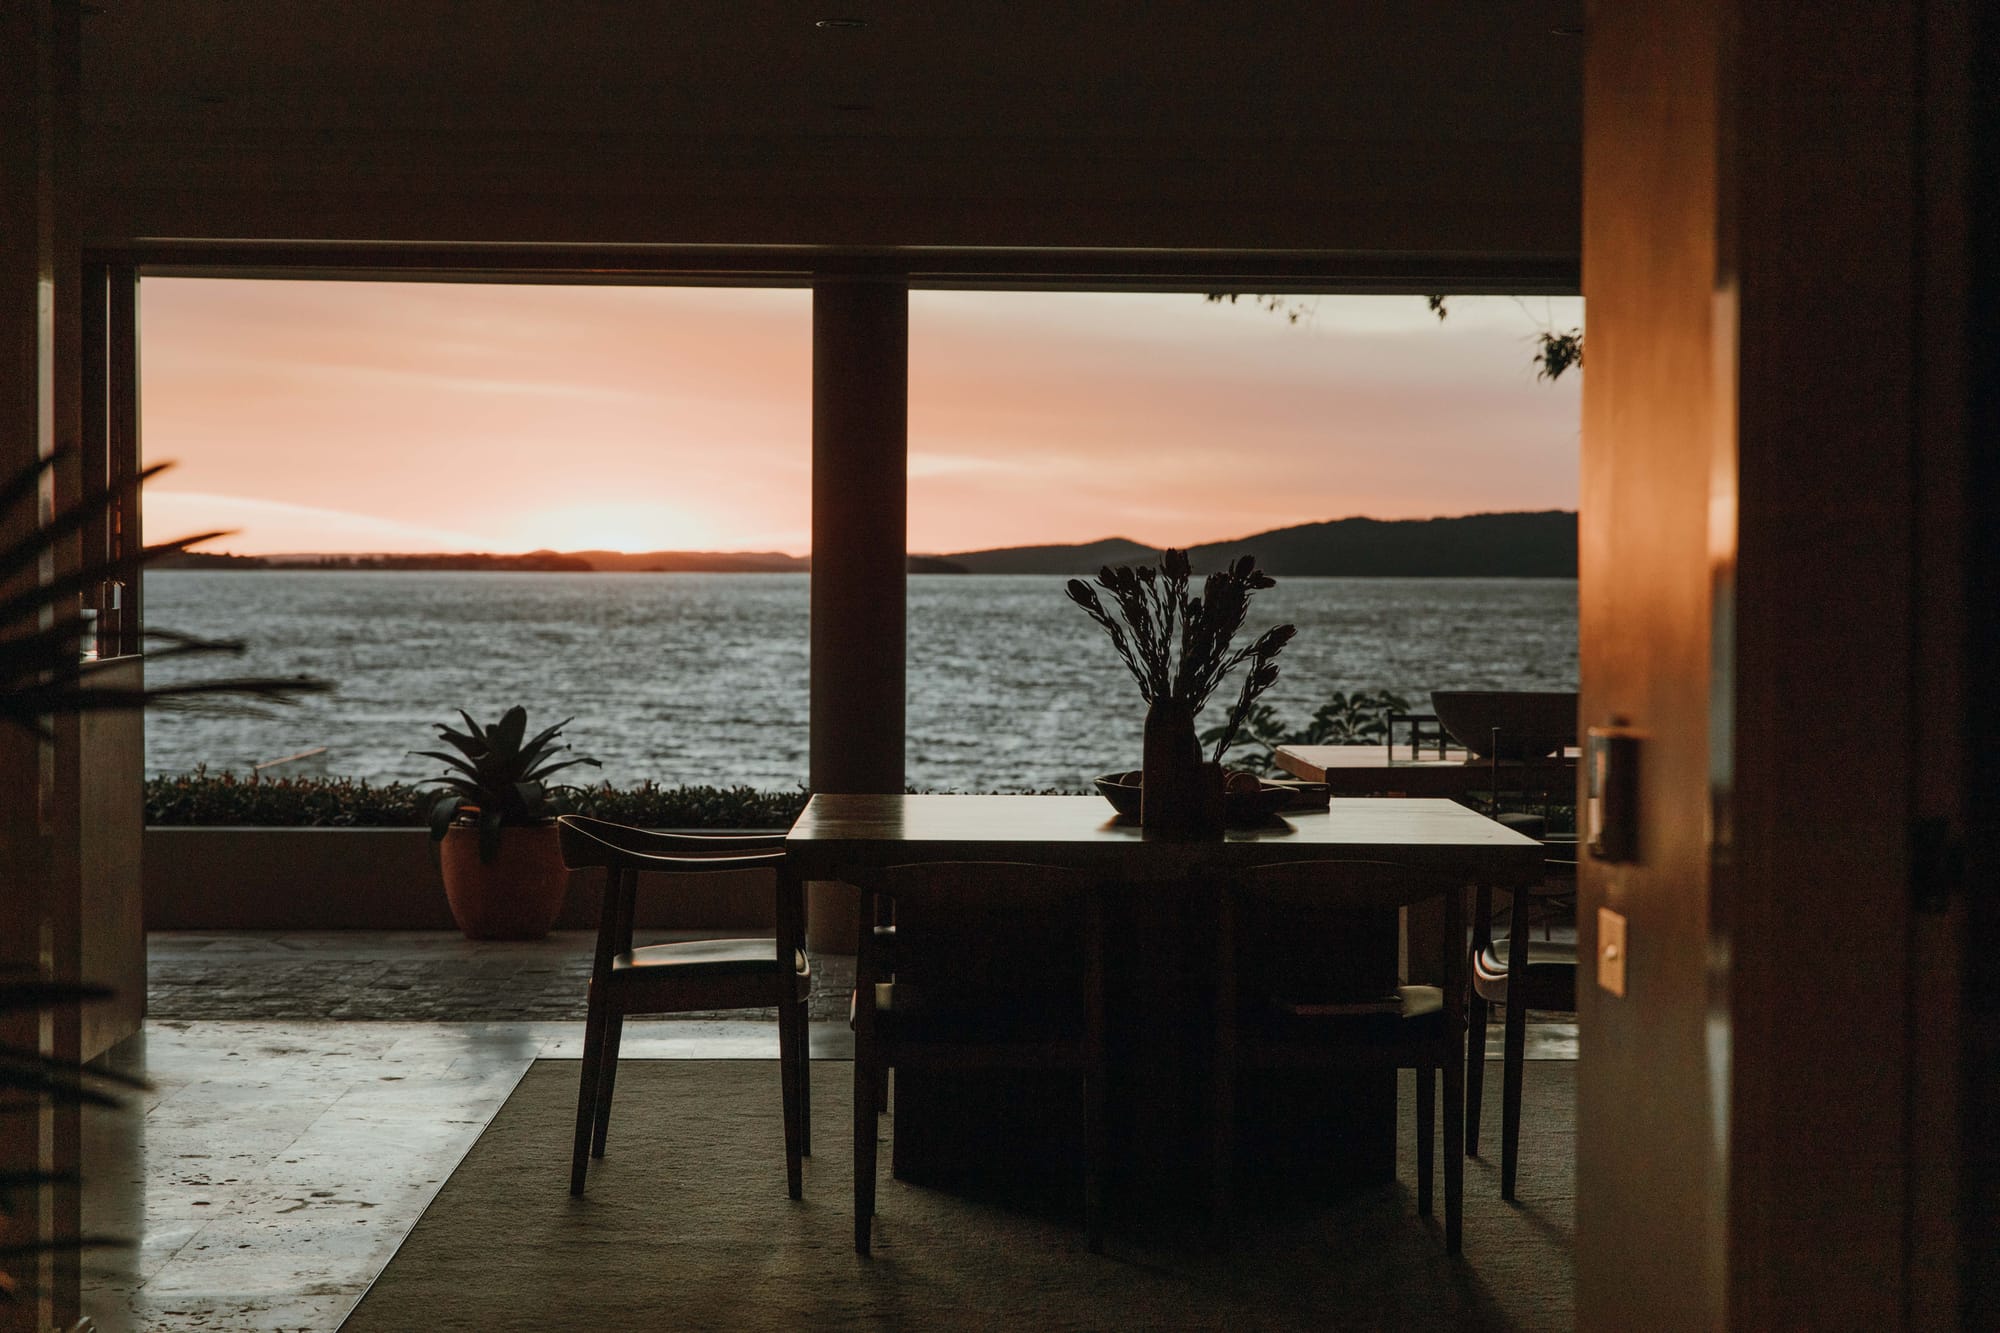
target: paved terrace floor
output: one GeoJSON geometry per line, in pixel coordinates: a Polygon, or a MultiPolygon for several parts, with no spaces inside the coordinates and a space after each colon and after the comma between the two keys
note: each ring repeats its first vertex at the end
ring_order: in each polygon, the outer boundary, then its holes
{"type": "MultiPolygon", "coordinates": [[[[149,936],[148,1017],[179,1021],[376,1021],[464,1023],[583,1021],[595,932],[559,932],[533,942],[472,942],[453,932],[155,932],[149,936]]],[[[845,1023],[854,972],[852,956],[815,953],[811,1019],[845,1023]]],[[[692,1020],[713,1017],[775,1021],[775,1011],[731,1011],[721,1015],[688,1015],[692,1020]]],[[[679,932],[636,931],[636,945],[697,937],[679,932]]]]}

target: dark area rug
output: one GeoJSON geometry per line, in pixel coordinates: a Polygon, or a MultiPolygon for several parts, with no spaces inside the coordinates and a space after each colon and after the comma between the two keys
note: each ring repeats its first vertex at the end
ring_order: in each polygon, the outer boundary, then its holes
{"type": "Polygon", "coordinates": [[[405,1333],[409,1330],[994,1328],[1067,1329],[1567,1328],[1572,1324],[1573,1063],[1547,1060],[1528,1065],[1518,1206],[1498,1199],[1499,1065],[1490,1065],[1486,1106],[1492,1162],[1467,1161],[1464,1255],[1447,1259],[1441,1247],[1442,1186],[1434,1220],[1415,1214],[1410,1075],[1403,1075],[1398,1180],[1310,1205],[1262,1206],[1248,1198],[1227,1252],[1216,1248],[1198,1211],[1113,1206],[1104,1255],[1089,1254],[1074,1203],[914,1186],[888,1178],[885,1150],[872,1260],[853,1254],[847,1064],[819,1064],[814,1082],[815,1149],[801,1203],[786,1198],[777,1070],[773,1062],[627,1061],[621,1068],[609,1149],[580,1201],[566,1193],[577,1063],[542,1060],[531,1070],[343,1328],[348,1333],[405,1333]]]}

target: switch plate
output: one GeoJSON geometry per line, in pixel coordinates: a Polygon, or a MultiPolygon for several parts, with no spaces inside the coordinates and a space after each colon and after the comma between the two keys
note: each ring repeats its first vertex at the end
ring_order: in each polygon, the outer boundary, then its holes
{"type": "Polygon", "coordinates": [[[1616,996],[1623,997],[1626,992],[1626,972],[1627,952],[1626,917],[1602,906],[1598,911],[1597,980],[1600,987],[1616,996]]]}

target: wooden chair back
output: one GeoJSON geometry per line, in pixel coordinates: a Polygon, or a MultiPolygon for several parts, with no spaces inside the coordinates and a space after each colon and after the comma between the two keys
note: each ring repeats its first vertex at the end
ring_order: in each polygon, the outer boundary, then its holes
{"type": "MultiPolygon", "coordinates": [[[[1234,919],[1226,924],[1256,975],[1289,992],[1320,992],[1312,998],[1360,998],[1352,995],[1326,995],[1327,978],[1313,975],[1313,937],[1339,918],[1348,918],[1358,930],[1385,912],[1443,902],[1443,929],[1436,936],[1437,957],[1431,960],[1409,959],[1412,969],[1425,968],[1424,975],[1441,978],[1447,997],[1464,995],[1467,971],[1465,939],[1465,886],[1449,877],[1392,863],[1355,860],[1313,860],[1270,865],[1245,872],[1235,879],[1223,909],[1234,919]]],[[[1383,978],[1369,978],[1368,989],[1380,991],[1383,978]]]]}
{"type": "Polygon", "coordinates": [[[788,964],[803,943],[804,925],[789,878],[793,873],[785,853],[783,834],[692,834],[652,832],[577,815],[558,817],[559,852],[567,869],[601,868],[605,873],[593,970],[594,981],[608,975],[615,955],[632,950],[639,875],[673,876],[768,868],[775,872],[777,886],[774,949],[780,964],[788,964]]]}
{"type": "MultiPolygon", "coordinates": [[[[882,920],[881,905],[889,903],[899,939],[922,938],[921,949],[897,948],[893,972],[898,983],[926,995],[932,1004],[987,1003],[1006,996],[1083,994],[1094,932],[1102,927],[1091,903],[1096,881],[1073,869],[1042,864],[1007,862],[920,862],[842,872],[862,894],[861,920],[882,920]],[[1038,960],[1031,976],[1000,967],[996,959],[1023,957],[1022,949],[993,947],[996,937],[1035,941],[1031,954],[1038,960]]],[[[862,970],[880,976],[889,970],[881,960],[866,956],[877,943],[871,932],[863,941],[862,970]]]]}

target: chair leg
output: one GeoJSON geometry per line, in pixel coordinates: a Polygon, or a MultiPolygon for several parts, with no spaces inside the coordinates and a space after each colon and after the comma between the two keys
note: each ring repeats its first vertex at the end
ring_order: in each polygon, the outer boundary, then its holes
{"type": "Polygon", "coordinates": [[[1233,1207],[1233,1155],[1235,1134],[1237,1058],[1237,996],[1234,904],[1224,890],[1218,903],[1217,946],[1212,1083],[1210,1163],[1211,1211],[1216,1244],[1227,1244],[1233,1207]]]}
{"type": "Polygon", "coordinates": [[[1510,1002],[1507,1007],[1503,1053],[1503,1081],[1501,1197],[1512,1202],[1515,1192],[1525,1050],[1525,1005],[1510,1002]]]}
{"type": "Polygon", "coordinates": [[[1468,999],[1468,1033],[1466,1063],[1465,1138],[1467,1155],[1477,1157],[1481,1119],[1488,1003],[1475,992],[1468,999]]]}
{"type": "Polygon", "coordinates": [[[797,1056],[801,1035],[798,1031],[797,1006],[788,1000],[779,1005],[778,1032],[780,1049],[779,1062],[781,1079],[788,1193],[793,1200],[802,1198],[801,1109],[800,1071],[797,1056]]]}
{"type": "Polygon", "coordinates": [[[797,1003],[796,1025],[799,1038],[796,1055],[798,1066],[798,1099],[800,1150],[802,1156],[811,1157],[811,1097],[810,1092],[811,1076],[810,1023],[808,1002],[803,1000],[797,1003]]]}
{"type": "Polygon", "coordinates": [[[1464,1064],[1462,1051],[1453,1051],[1444,1062],[1444,1108],[1443,1113],[1446,1253],[1457,1256],[1461,1249],[1464,1152],[1464,1064]]]}
{"type": "Polygon", "coordinates": [[[587,1014],[574,1139],[570,1194],[580,1196],[583,1192],[597,1105],[599,1067],[602,1054],[606,1016],[601,1007],[593,1002],[587,1014]]]}
{"type": "Polygon", "coordinates": [[[1433,1210],[1434,1137],[1435,1132],[1436,1094],[1435,1071],[1427,1066],[1416,1070],[1417,1207],[1420,1216],[1430,1216],[1433,1210]]]}
{"type": "Polygon", "coordinates": [[[604,1154],[622,1035],[623,1014],[614,1014],[607,1019],[604,1032],[604,1052],[601,1062],[592,1149],[592,1156],[601,1160],[604,1154]]]}
{"type": "Polygon", "coordinates": [[[869,1255],[875,1199],[878,1127],[875,1095],[879,1070],[874,1067],[873,1051],[857,1050],[854,1067],[853,1121],[854,1191],[854,1244],[856,1253],[869,1255]]]}

